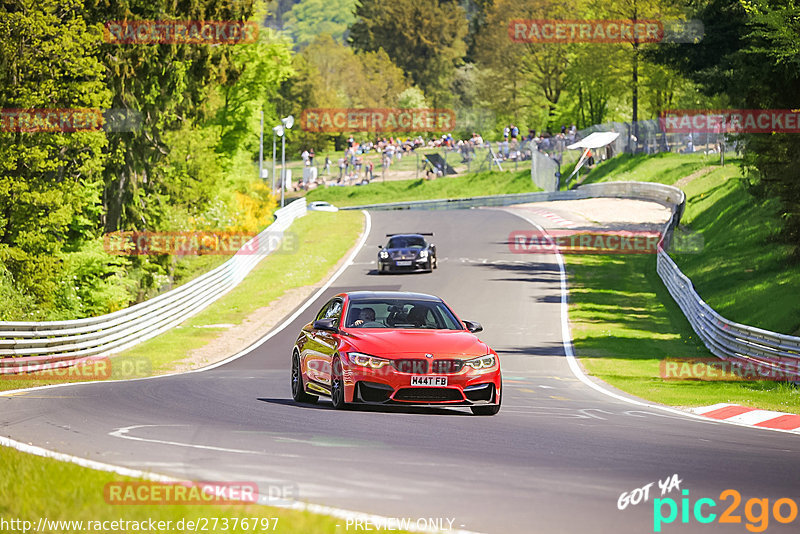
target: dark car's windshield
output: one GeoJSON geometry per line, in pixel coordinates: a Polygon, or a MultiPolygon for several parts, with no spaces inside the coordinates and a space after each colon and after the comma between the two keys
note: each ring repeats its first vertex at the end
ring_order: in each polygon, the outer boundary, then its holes
{"type": "Polygon", "coordinates": [[[375,328],[430,329],[463,330],[463,326],[444,303],[435,301],[410,299],[360,299],[350,303],[347,315],[346,326],[350,328],[375,328]]]}
{"type": "Polygon", "coordinates": [[[426,246],[425,240],[421,237],[409,236],[404,236],[402,237],[394,237],[390,239],[388,243],[387,248],[391,249],[402,248],[418,248],[420,249],[426,246]]]}

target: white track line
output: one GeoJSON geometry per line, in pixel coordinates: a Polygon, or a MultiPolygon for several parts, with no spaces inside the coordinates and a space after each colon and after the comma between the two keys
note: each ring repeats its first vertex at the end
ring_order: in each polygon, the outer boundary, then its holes
{"type": "MultiPolygon", "coordinates": [[[[560,272],[562,341],[570,370],[583,383],[593,389],[605,395],[626,403],[664,411],[706,423],[722,423],[774,431],[797,435],[796,431],[769,428],[765,427],[756,427],[730,420],[719,420],[705,417],[697,414],[658,404],[653,404],[643,400],[641,401],[620,395],[603,387],[592,380],[584,373],[576,359],[572,344],[568,313],[568,291],[565,266],[562,254],[556,249],[555,256],[560,272]]],[[[508,209],[503,210],[528,222],[546,235],[546,230],[534,221],[522,214],[508,209]]]]}
{"type": "MultiPolygon", "coordinates": [[[[157,482],[174,483],[191,481],[95,461],[53,451],[0,436],[0,446],[8,447],[22,452],[63,462],[70,463],[94,470],[113,473],[122,476],[142,479],[157,482]]],[[[283,499],[277,503],[268,496],[259,495],[258,503],[280,508],[303,511],[330,516],[346,520],[353,519],[368,521],[374,525],[396,524],[396,518],[371,514],[322,505],[308,503],[287,499],[283,499]]],[[[441,530],[426,530],[411,523],[406,530],[413,532],[420,532],[441,533],[441,530]]],[[[475,532],[465,530],[447,530],[448,534],[479,534],[475,532]]]]}

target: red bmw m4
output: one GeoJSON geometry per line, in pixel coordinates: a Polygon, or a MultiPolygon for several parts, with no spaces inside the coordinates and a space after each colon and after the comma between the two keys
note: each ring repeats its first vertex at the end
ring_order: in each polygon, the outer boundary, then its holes
{"type": "Polygon", "coordinates": [[[303,327],[292,350],[291,383],[293,399],[298,402],[316,402],[319,396],[329,396],[335,408],[342,409],[354,404],[401,405],[469,406],[475,415],[493,415],[499,413],[501,402],[501,372],[497,353],[473,334],[482,330],[480,323],[461,321],[441,298],[418,293],[356,291],[337,295],[324,305],[314,320],[303,327]]]}

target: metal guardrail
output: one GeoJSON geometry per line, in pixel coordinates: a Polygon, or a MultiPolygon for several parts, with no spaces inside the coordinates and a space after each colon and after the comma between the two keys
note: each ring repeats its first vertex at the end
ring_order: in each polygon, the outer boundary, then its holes
{"type": "Polygon", "coordinates": [[[342,210],[424,210],[451,209],[460,209],[483,206],[503,206],[531,202],[540,202],[556,200],[566,200],[575,198],[568,190],[559,192],[540,192],[504,195],[483,196],[452,199],[440,199],[386,203],[347,207],[341,207],[342,210]]]}
{"type": "Polygon", "coordinates": [[[636,182],[610,182],[584,185],[569,191],[543,192],[450,199],[402,202],[369,205],[341,209],[368,209],[389,210],[412,209],[454,209],[484,206],[505,206],[523,203],[594,198],[602,197],[628,198],[655,201],[672,207],[672,214],[665,227],[657,258],[657,273],[697,334],[712,354],[724,360],[739,360],[794,377],[800,378],[800,337],[790,336],[736,323],[721,316],[700,297],[689,278],[679,269],[668,253],[673,232],[682,217],[685,205],[685,195],[680,189],[664,184],[636,182]]]}
{"type": "Polygon", "coordinates": [[[800,338],[781,334],[737,323],[724,318],[714,310],[697,294],[690,280],[677,266],[666,252],[659,251],[657,261],[657,272],[695,331],[712,354],[724,360],[741,360],[747,363],[751,363],[759,368],[772,370],[779,376],[800,378],[800,338]]]}
{"type": "Polygon", "coordinates": [[[12,372],[30,369],[34,365],[46,364],[50,367],[67,367],[86,360],[118,353],[174,327],[202,310],[240,283],[261,259],[276,249],[284,232],[294,220],[306,214],[306,200],[302,198],[275,212],[275,220],[270,226],[246,243],[234,256],[217,268],[177,288],[143,302],[116,312],[96,317],[67,321],[31,322],[0,322],[0,372],[12,372]]]}

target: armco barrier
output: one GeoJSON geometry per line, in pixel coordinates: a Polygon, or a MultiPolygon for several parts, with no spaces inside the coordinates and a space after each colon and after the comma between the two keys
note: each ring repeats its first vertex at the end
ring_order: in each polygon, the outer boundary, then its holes
{"type": "Polygon", "coordinates": [[[453,209],[483,206],[507,206],[522,203],[582,199],[602,197],[629,198],[654,201],[671,206],[673,213],[665,227],[664,236],[657,257],[657,272],[699,337],[713,354],[722,359],[748,362],[783,373],[787,376],[800,377],[800,337],[780,334],[736,323],[721,316],[703,301],[694,288],[690,279],[683,274],[668,254],[672,233],[682,217],[685,204],[685,195],[679,188],[655,183],[631,182],[609,182],[585,185],[569,191],[543,192],[450,199],[386,203],[344,208],[351,209],[399,210],[408,209],[453,209]]]}
{"type": "Polygon", "coordinates": [[[56,367],[73,365],[85,359],[117,353],[170,329],[202,310],[237,285],[263,257],[274,251],[284,232],[294,220],[306,214],[306,200],[302,198],[275,212],[275,221],[222,265],[184,285],[146,301],[107,315],[70,321],[32,322],[0,322],[0,371],[12,372],[40,364],[56,367]],[[249,248],[254,242],[258,248],[255,253],[249,248]]]}

